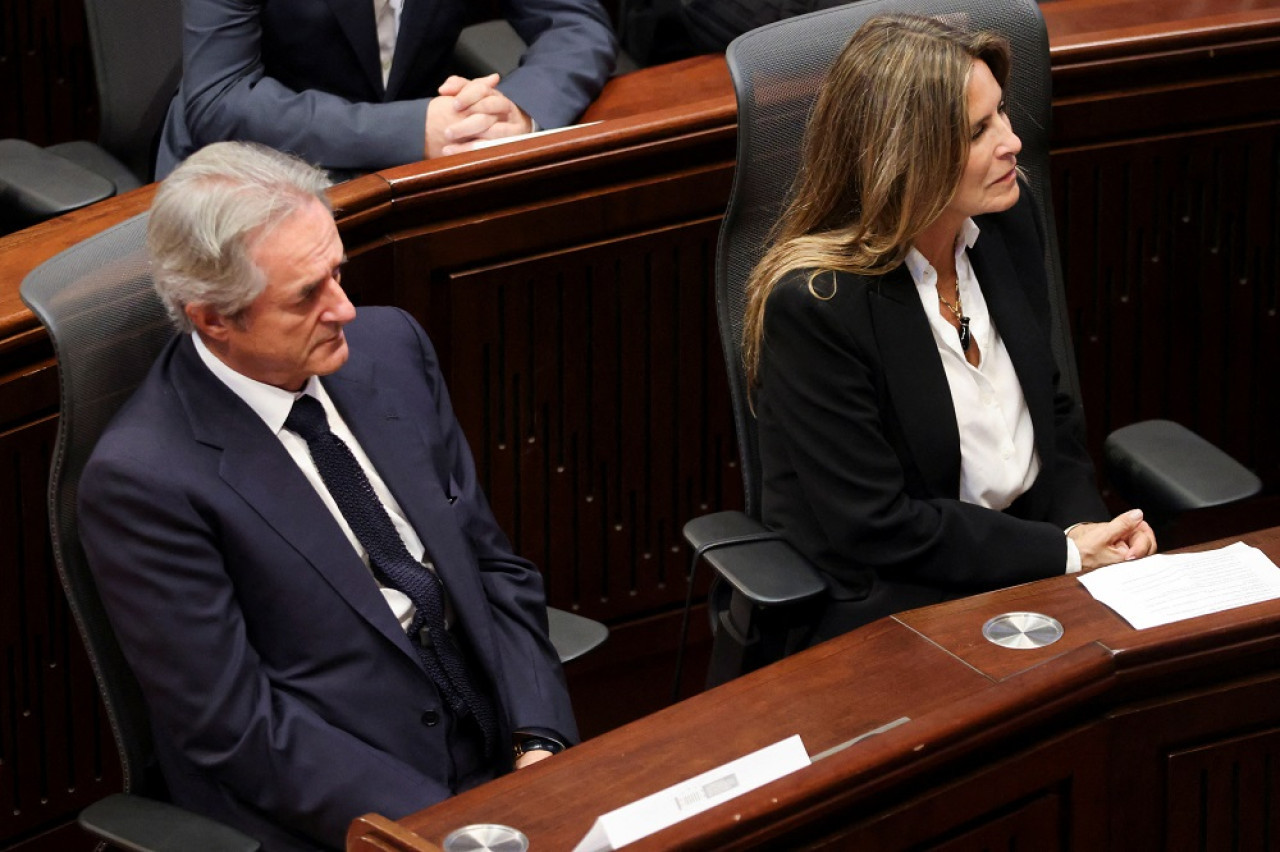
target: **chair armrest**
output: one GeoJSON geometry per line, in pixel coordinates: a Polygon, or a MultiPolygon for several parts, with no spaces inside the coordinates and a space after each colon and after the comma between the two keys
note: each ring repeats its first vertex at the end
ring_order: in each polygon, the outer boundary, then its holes
{"type": "Polygon", "coordinates": [[[261,848],[259,842],[226,825],[168,803],[122,793],[109,796],[85,808],[79,816],[79,824],[92,834],[120,848],[137,852],[186,852],[197,849],[207,852],[255,852],[261,848]]]}
{"type": "Polygon", "coordinates": [[[562,664],[576,659],[593,650],[605,641],[610,633],[607,626],[600,622],[572,613],[552,607],[547,607],[550,637],[562,664]]]}
{"type": "Polygon", "coordinates": [[[111,182],[117,195],[136,189],[148,182],[141,180],[128,167],[109,152],[96,143],[86,140],[74,140],[47,146],[45,150],[71,162],[111,182]]]}
{"type": "Polygon", "coordinates": [[[1187,511],[1214,507],[1253,496],[1261,490],[1262,484],[1258,477],[1223,451],[1183,426],[1168,420],[1149,420],[1123,427],[1112,432],[1105,441],[1104,454],[1108,480],[1127,501],[1158,517],[1165,518],[1187,511]]]}
{"type": "Polygon", "coordinates": [[[695,550],[701,553],[714,570],[739,593],[756,605],[766,607],[803,603],[826,593],[826,584],[818,571],[780,536],[742,512],[724,511],[691,519],[684,527],[684,537],[695,550]]]}
{"type": "Polygon", "coordinates": [[[79,165],[24,140],[0,139],[0,220],[14,227],[24,227],[71,211],[111,196],[115,193],[115,186],[105,178],[79,165]]]}

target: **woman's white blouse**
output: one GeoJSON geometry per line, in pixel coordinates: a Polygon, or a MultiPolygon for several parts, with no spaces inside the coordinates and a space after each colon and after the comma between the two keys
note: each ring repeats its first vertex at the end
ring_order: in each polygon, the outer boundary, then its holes
{"type": "Polygon", "coordinates": [[[970,219],[965,221],[955,247],[960,297],[964,314],[970,318],[970,330],[981,355],[978,368],[969,364],[960,346],[957,330],[941,315],[936,271],[916,249],[911,248],[905,261],[915,283],[946,373],[960,434],[961,472],[959,500],[1002,511],[1033,485],[1041,466],[1034,445],[1033,425],[1014,366],[992,320],[966,252],[979,238],[979,227],[970,219]]]}

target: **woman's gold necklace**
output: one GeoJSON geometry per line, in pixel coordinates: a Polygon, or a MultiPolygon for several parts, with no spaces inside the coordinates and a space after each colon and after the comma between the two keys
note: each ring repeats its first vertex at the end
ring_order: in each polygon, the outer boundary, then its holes
{"type": "Polygon", "coordinates": [[[957,281],[956,294],[956,300],[954,304],[948,301],[943,297],[939,288],[938,296],[940,303],[950,311],[959,322],[958,334],[961,348],[963,352],[967,352],[971,342],[970,318],[964,315],[957,281]]]}

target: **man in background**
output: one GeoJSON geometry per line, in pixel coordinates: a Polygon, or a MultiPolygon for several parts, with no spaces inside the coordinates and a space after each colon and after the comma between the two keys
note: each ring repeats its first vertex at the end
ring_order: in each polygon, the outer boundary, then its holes
{"type": "Polygon", "coordinates": [[[450,75],[451,53],[472,6],[467,0],[186,0],[183,5],[183,77],[162,129],[157,165],[158,180],[202,145],[224,140],[256,141],[340,173],[370,171],[469,149],[477,141],[571,124],[590,103],[612,71],[617,47],[609,20],[599,0],[510,0],[506,5],[508,20],[528,46],[519,67],[500,81],[495,75],[470,79],[450,75]]]}

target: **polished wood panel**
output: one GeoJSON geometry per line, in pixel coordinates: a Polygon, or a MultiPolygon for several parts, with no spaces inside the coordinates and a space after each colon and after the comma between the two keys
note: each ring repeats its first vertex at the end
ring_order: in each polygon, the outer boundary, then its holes
{"type": "MultiPolygon", "coordinates": [[[[1196,848],[1269,848],[1262,841],[1272,829],[1273,759],[1280,737],[1280,601],[1271,601],[1146,630],[1134,630],[1085,592],[1075,577],[1063,576],[887,618],[573,748],[566,753],[400,820],[398,826],[433,844],[461,825],[499,821],[526,832],[533,848],[572,848],[597,816],[795,733],[812,755],[901,716],[909,721],[634,844],[634,849],[919,848],[1150,849],[1196,843],[1196,848]],[[1019,610],[1040,611],[1062,622],[1064,638],[1040,650],[1011,650],[984,641],[980,629],[990,615],[1019,610]]],[[[1280,528],[1243,538],[1280,559],[1280,528]]],[[[365,838],[389,842],[374,825],[356,824],[347,848],[366,849],[365,838]]],[[[419,842],[398,832],[389,849],[412,850],[419,842]]]]}
{"type": "MultiPolygon", "coordinates": [[[[1063,151],[1052,160],[1058,223],[1070,251],[1063,255],[1072,325],[1095,458],[1106,433],[1115,427],[1160,415],[1189,426],[1258,472],[1272,488],[1280,479],[1280,456],[1271,427],[1280,415],[1273,375],[1280,364],[1276,277],[1280,264],[1275,198],[1280,197],[1280,126],[1275,123],[1063,151]]],[[[1271,83],[1280,94],[1280,75],[1271,83]]]]}
{"type": "Polygon", "coordinates": [[[482,483],[499,520],[518,550],[545,567],[552,600],[594,617],[619,618],[653,611],[683,593],[687,556],[679,533],[684,521],[714,505],[741,503],[741,490],[710,292],[705,286],[719,222],[703,221],[449,275],[428,296],[441,310],[428,309],[426,320],[441,352],[458,417],[477,448],[482,483]]]}
{"type": "MultiPolygon", "coordinates": [[[[862,676],[870,681],[898,681],[904,700],[915,706],[943,710],[986,682],[976,671],[942,665],[948,656],[927,640],[886,622],[838,644],[827,646],[712,691],[583,743],[544,765],[559,771],[540,770],[537,775],[509,775],[485,786],[485,796],[453,799],[443,805],[448,813],[432,813],[430,822],[455,827],[480,821],[478,814],[490,811],[490,802],[524,798],[529,806],[504,813],[504,820],[528,834],[533,848],[568,849],[587,832],[598,813],[624,805],[635,798],[637,790],[655,791],[797,732],[811,752],[823,750],[897,717],[885,708],[834,700],[810,700],[808,696],[832,696],[849,671],[842,661],[858,659],[862,676]],[[909,681],[898,674],[906,668],[931,662],[937,663],[938,678],[929,683],[909,681]],[[539,793],[533,798],[519,791],[532,780],[539,793]]],[[[416,816],[401,823],[428,839],[436,829],[423,830],[416,816]]]]}
{"type": "Polygon", "coordinates": [[[1093,818],[1106,785],[1104,740],[1095,731],[1079,731],[1053,739],[1023,755],[997,760],[979,779],[955,781],[913,798],[881,796],[869,808],[866,802],[810,829],[815,838],[811,848],[855,848],[862,849],[927,848],[954,850],[1030,849],[1037,850],[1104,849],[1106,827],[1093,818]],[[881,814],[870,813],[877,806],[884,807],[881,814]]]}
{"type": "Polygon", "coordinates": [[[1280,10],[1278,0],[1246,0],[1242,2],[1220,2],[1210,0],[1160,0],[1158,11],[1146,0],[1048,0],[1041,8],[1049,29],[1055,61],[1063,64],[1114,59],[1130,61],[1136,56],[1199,48],[1215,43],[1280,35],[1280,26],[1274,13],[1280,10]]]}
{"type": "Polygon", "coordinates": [[[1277,279],[1280,268],[1280,109],[1280,1],[1267,0],[1238,4],[1177,0],[1161,3],[1160,22],[1152,20],[1150,4],[1133,0],[1086,0],[1042,6],[1051,35],[1055,100],[1051,172],[1073,332],[1094,458],[1109,430],[1143,419],[1165,417],[1187,425],[1228,451],[1260,475],[1271,492],[1280,486],[1280,453],[1270,436],[1280,424],[1280,407],[1272,378],[1280,368],[1277,279]]]}
{"type": "MultiPolygon", "coordinates": [[[[1280,808],[1275,807],[1280,788],[1280,728],[1272,727],[1260,732],[1196,745],[1169,753],[1167,767],[1168,781],[1165,819],[1168,825],[1166,848],[1175,850],[1203,848],[1203,838],[1233,838],[1236,848],[1272,849],[1280,839],[1280,808]]],[[[1273,702],[1280,697],[1273,693],[1259,698],[1273,702]]]]}

